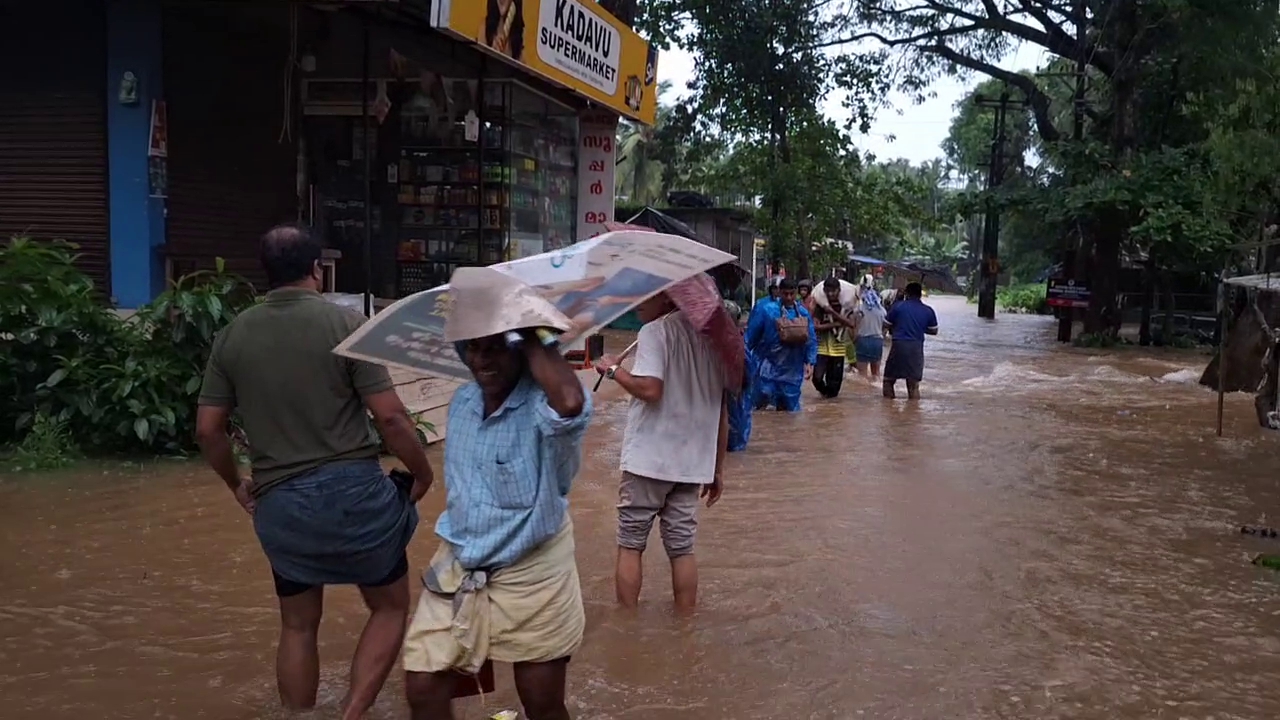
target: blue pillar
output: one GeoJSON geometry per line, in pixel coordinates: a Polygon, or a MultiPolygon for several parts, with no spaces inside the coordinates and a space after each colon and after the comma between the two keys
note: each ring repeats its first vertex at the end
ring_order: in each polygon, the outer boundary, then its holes
{"type": "Polygon", "coordinates": [[[107,46],[106,81],[110,251],[112,294],[121,308],[132,309],[147,303],[164,289],[164,260],[160,252],[165,240],[165,199],[151,196],[148,156],[152,101],[163,98],[161,0],[104,0],[106,6],[107,46]],[[121,83],[127,72],[137,77],[137,102],[126,104],[120,102],[121,83]]]}

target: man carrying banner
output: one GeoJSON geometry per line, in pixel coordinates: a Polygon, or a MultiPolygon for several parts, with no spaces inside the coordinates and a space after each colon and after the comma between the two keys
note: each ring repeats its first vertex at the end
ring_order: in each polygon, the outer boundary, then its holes
{"type": "Polygon", "coordinates": [[[474,379],[457,390],[449,407],[444,464],[446,506],[435,528],[442,541],[423,578],[424,588],[403,646],[407,696],[414,720],[452,720],[451,701],[458,673],[475,674],[486,660],[513,663],[516,690],[529,720],[569,720],[564,698],[568,660],[582,642],[585,620],[567,497],[581,460],[581,441],[592,412],[591,398],[559,351],[544,344],[532,328],[568,329],[571,321],[528,287],[490,268],[462,268],[451,279],[452,309],[445,328],[445,339],[453,342],[474,379]]]}

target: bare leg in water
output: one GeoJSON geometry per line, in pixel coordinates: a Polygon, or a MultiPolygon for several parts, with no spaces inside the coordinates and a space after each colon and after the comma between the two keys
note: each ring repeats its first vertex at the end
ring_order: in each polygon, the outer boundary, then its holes
{"type": "Polygon", "coordinates": [[[642,551],[618,546],[615,571],[615,588],[616,600],[621,607],[634,609],[638,604],[638,600],[642,584],[643,568],[642,561],[642,551]]]}
{"type": "MultiPolygon", "coordinates": [[[[541,663],[514,663],[513,672],[517,692],[527,720],[571,720],[565,702],[568,658],[541,663]]],[[[406,677],[406,694],[411,710],[411,720],[454,720],[451,706],[453,689],[456,676],[450,673],[425,673],[407,672],[406,677]]]]}
{"type": "Polygon", "coordinates": [[[410,707],[412,720],[454,720],[452,709],[452,696],[456,676],[450,673],[433,673],[407,672],[405,684],[406,696],[410,707]]]}
{"type": "Polygon", "coordinates": [[[686,554],[671,559],[672,579],[675,611],[680,614],[690,614],[696,611],[698,582],[698,573],[696,560],[694,554],[686,554]]]}
{"type": "Polygon", "coordinates": [[[402,645],[409,611],[408,574],[389,585],[376,587],[360,587],[360,593],[371,615],[361,635],[352,661],[348,694],[343,702],[343,720],[360,720],[374,703],[396,661],[402,645]]]}
{"type": "Polygon", "coordinates": [[[570,715],[565,704],[568,657],[556,660],[539,663],[514,663],[513,670],[515,685],[526,717],[530,720],[570,720],[570,715]]]}
{"type": "Polygon", "coordinates": [[[283,706],[290,711],[302,711],[314,708],[319,684],[318,630],[323,611],[323,587],[311,587],[299,594],[279,598],[281,618],[281,631],[277,650],[276,667],[278,692],[283,706]]]}

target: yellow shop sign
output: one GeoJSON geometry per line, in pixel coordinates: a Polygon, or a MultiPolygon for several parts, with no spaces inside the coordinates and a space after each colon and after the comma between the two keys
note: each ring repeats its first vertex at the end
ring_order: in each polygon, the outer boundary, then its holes
{"type": "Polygon", "coordinates": [[[433,26],[456,37],[479,44],[489,52],[570,89],[625,116],[652,125],[656,115],[656,80],[657,52],[644,39],[591,0],[435,0],[431,20],[433,26]]]}

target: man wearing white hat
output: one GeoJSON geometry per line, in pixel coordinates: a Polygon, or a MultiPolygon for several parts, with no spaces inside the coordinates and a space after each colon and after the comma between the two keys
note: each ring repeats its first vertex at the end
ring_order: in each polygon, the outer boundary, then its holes
{"type": "Polygon", "coordinates": [[[446,506],[435,528],[441,544],[423,578],[424,588],[405,640],[406,692],[414,720],[452,720],[451,701],[458,673],[476,674],[486,660],[513,663],[517,692],[529,720],[568,720],[565,689],[568,660],[581,644],[585,622],[567,497],[581,461],[581,441],[592,412],[591,398],[569,364],[535,329],[565,331],[571,321],[526,286],[490,268],[461,268],[451,278],[452,307],[445,329],[475,380],[457,389],[449,407],[444,466],[446,506]]]}

